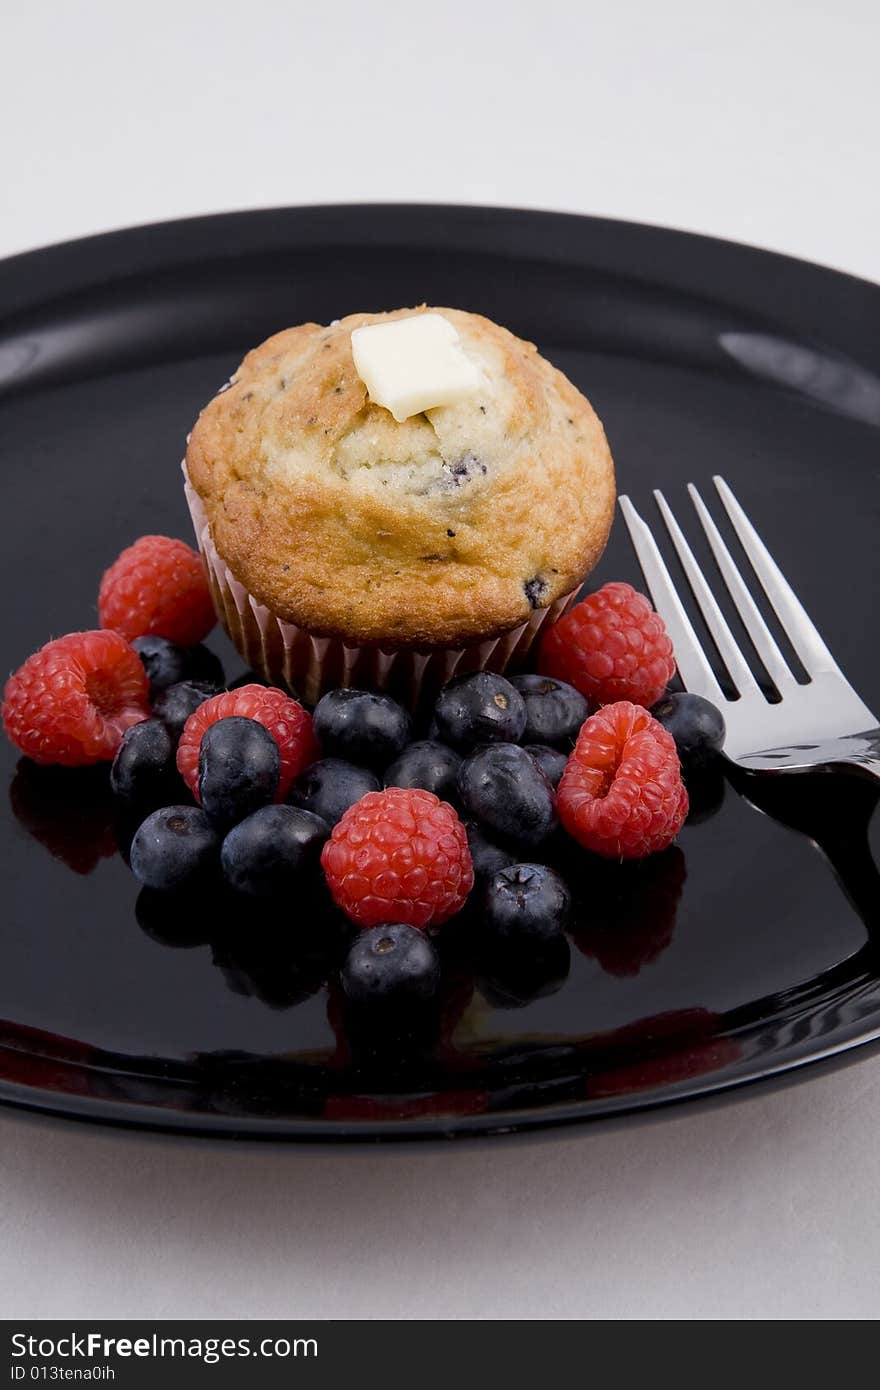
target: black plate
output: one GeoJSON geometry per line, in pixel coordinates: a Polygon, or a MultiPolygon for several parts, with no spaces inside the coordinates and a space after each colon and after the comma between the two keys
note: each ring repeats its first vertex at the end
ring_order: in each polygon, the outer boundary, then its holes
{"type": "MultiPolygon", "coordinates": [[[[47,637],[94,624],[98,574],[122,546],[144,531],[190,534],[177,467],[192,418],[249,347],[285,324],[423,301],[478,309],[531,339],[591,397],[609,430],[621,487],[647,506],[655,484],[681,503],[683,483],[720,472],[731,481],[865,699],[880,699],[880,652],[876,639],[880,361],[880,290],[862,281],[756,250],[658,229],[567,216],[493,209],[379,206],[294,209],[215,217],[142,228],[39,251],[0,264],[0,435],[3,464],[4,665],[11,669],[47,637]]],[[[337,998],[312,962],[274,958],[205,911],[182,941],[166,912],[136,914],[137,888],[119,854],[100,776],[42,773],[21,763],[3,741],[0,1098],[25,1106],[84,1117],[212,1134],[335,1139],[496,1132],[647,1109],[794,1070],[880,1040],[877,891],[864,834],[873,803],[830,784],[762,815],[731,788],[710,788],[702,817],[687,825],[676,849],[629,871],[573,870],[580,899],[569,977],[554,991],[514,1008],[509,985],[473,980],[466,940],[451,943],[448,994],[439,1040],[371,1043],[344,1027],[337,998]],[[822,839],[838,864],[839,878],[808,836],[822,839]]],[[[596,578],[640,578],[620,524],[596,578]]]]}

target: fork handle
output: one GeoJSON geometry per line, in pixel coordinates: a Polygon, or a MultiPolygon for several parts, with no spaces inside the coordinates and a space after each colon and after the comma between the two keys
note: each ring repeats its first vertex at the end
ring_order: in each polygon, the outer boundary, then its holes
{"type": "Polygon", "coordinates": [[[834,765],[840,767],[841,771],[850,771],[855,774],[867,777],[880,784],[880,759],[859,759],[853,758],[844,760],[841,764],[834,765]]]}
{"type": "Polygon", "coordinates": [[[838,775],[833,775],[831,761],[823,765],[828,769],[815,776],[791,777],[735,773],[730,779],[734,787],[756,808],[809,838],[824,854],[851,903],[863,921],[873,941],[880,947],[880,871],[873,858],[869,836],[869,827],[880,800],[876,783],[864,764],[853,761],[846,769],[836,768],[838,775]],[[862,774],[857,777],[839,775],[843,771],[862,774]]]}

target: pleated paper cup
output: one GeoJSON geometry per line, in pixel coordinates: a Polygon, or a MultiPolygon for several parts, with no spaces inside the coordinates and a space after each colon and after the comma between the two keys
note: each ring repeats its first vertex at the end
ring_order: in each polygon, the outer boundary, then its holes
{"type": "Polygon", "coordinates": [[[209,583],[217,616],[245,663],[271,684],[285,687],[308,704],[315,704],[330,688],[349,687],[386,690],[412,709],[435,697],[442,686],[454,676],[485,669],[500,673],[522,666],[546,625],[554,623],[574,602],[578,589],[557,600],[547,608],[535,610],[528,620],[508,632],[457,648],[405,648],[345,642],[338,638],[317,636],[272,614],[236,579],[214,545],[203,504],[189,482],[184,465],[184,487],[198,546],[206,564],[209,583]]]}

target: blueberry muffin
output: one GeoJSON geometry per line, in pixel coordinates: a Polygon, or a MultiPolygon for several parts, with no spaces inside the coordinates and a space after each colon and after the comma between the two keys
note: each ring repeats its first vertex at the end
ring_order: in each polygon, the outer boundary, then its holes
{"type": "Polygon", "coordinates": [[[188,497],[220,617],[246,660],[272,681],[288,684],[309,701],[333,684],[373,684],[414,699],[422,687],[481,666],[499,670],[522,659],[543,625],[563,612],[605,548],[615,501],[613,464],[603,429],[589,402],[530,344],[487,319],[461,310],[420,307],[386,314],[355,314],[325,327],[311,323],[281,331],[248,354],[228,385],[203,410],[190,436],[185,462],[188,497]],[[454,328],[478,384],[461,398],[400,420],[371,398],[354,362],[352,331],[424,314],[440,315],[454,328]]]}

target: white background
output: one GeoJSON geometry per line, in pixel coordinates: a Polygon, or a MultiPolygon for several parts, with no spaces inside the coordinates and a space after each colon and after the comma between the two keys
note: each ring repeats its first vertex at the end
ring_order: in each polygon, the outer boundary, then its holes
{"type": "MultiPolygon", "coordinates": [[[[234,208],[344,200],[474,201],[552,207],[654,222],[755,242],[880,280],[878,161],[880,11],[872,0],[739,0],[739,4],[670,0],[390,3],[380,0],[100,3],[0,2],[0,254],[135,222],[234,208]]],[[[127,1135],[0,1114],[0,1316],[641,1317],[875,1317],[880,1306],[880,1064],[868,1062],[769,1097],[609,1133],[575,1133],[524,1143],[374,1151],[236,1148],[127,1135]]]]}

